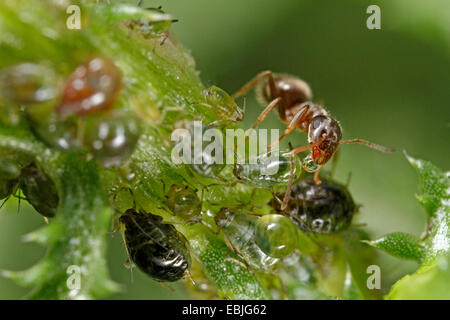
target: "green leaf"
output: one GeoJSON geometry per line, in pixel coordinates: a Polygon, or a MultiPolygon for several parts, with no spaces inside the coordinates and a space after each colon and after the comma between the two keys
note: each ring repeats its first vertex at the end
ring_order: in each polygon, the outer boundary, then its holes
{"type": "Polygon", "coordinates": [[[450,280],[450,257],[443,256],[438,261],[434,267],[422,272],[418,272],[414,274],[405,276],[396,283],[391,289],[386,298],[388,299],[405,300],[450,300],[450,294],[449,286],[450,280]]]}
{"type": "MultiPolygon", "coordinates": [[[[145,120],[144,133],[129,165],[139,179],[131,187],[123,178],[121,170],[103,170],[94,162],[86,162],[81,155],[63,154],[50,150],[37,140],[24,123],[17,127],[0,126],[0,143],[5,150],[38,162],[57,185],[61,201],[57,216],[48,227],[31,234],[26,238],[48,245],[48,252],[43,261],[25,272],[7,272],[3,273],[22,284],[35,286],[29,297],[34,299],[101,298],[111,293],[116,287],[109,279],[105,264],[105,248],[106,236],[112,217],[112,210],[105,200],[105,194],[122,187],[131,189],[139,206],[166,219],[177,223],[179,230],[188,238],[194,258],[198,259],[209,281],[217,287],[220,296],[235,299],[271,299],[270,295],[258,277],[242,265],[225,259],[233,255],[221,239],[211,234],[202,226],[184,226],[166,210],[162,179],[168,186],[172,183],[184,183],[191,178],[184,166],[174,165],[170,157],[170,148],[166,146],[169,138],[166,128],[159,123],[165,107],[177,107],[185,118],[194,118],[201,114],[205,123],[219,119],[211,110],[197,106],[193,103],[205,101],[202,92],[204,86],[200,81],[192,58],[174,38],[164,39],[164,35],[149,38],[127,30],[121,22],[130,19],[141,18],[154,19],[148,11],[120,4],[97,5],[88,0],[80,2],[83,19],[83,30],[70,30],[66,28],[66,8],[53,1],[27,1],[0,2],[0,67],[26,61],[49,62],[64,79],[88,56],[99,54],[111,57],[121,69],[125,84],[117,104],[121,108],[133,110],[145,120]],[[81,290],[77,292],[69,291],[66,282],[68,278],[67,267],[73,265],[80,266],[82,271],[81,290]]],[[[253,187],[236,188],[238,198],[249,198],[253,187]]],[[[230,200],[225,190],[214,196],[225,204],[230,200]]],[[[115,209],[127,208],[128,203],[118,199],[113,205],[115,209]]]]}
{"type": "Polygon", "coordinates": [[[399,232],[395,232],[386,235],[379,239],[371,241],[363,241],[366,243],[382,250],[383,250],[392,255],[400,258],[414,260],[421,262],[424,256],[424,251],[425,251],[423,246],[418,238],[410,234],[399,232]]]}
{"type": "Polygon", "coordinates": [[[420,245],[423,245],[423,261],[416,273],[406,276],[393,285],[386,299],[405,299],[409,298],[414,299],[448,299],[448,286],[450,274],[450,270],[448,267],[448,262],[450,243],[450,183],[449,174],[443,172],[431,163],[427,161],[415,159],[406,155],[409,161],[416,169],[420,178],[420,186],[421,192],[418,196],[419,201],[426,210],[428,217],[424,238],[420,245]]]}

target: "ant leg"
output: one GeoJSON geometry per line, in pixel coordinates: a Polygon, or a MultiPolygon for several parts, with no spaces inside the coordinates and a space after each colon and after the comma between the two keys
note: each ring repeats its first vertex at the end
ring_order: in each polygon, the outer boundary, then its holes
{"type": "Polygon", "coordinates": [[[319,166],[318,170],[316,172],[315,170],[314,176],[314,180],[316,184],[316,185],[320,185],[321,184],[321,180],[319,176],[320,171],[323,166],[319,166]]]}
{"type": "Polygon", "coordinates": [[[243,95],[244,95],[250,90],[259,82],[265,77],[269,78],[268,79],[271,93],[272,97],[276,91],[275,83],[273,77],[273,75],[271,71],[267,70],[262,72],[257,75],[251,80],[248,82],[235,93],[232,96],[233,99],[235,99],[243,95]]]}
{"type": "Polygon", "coordinates": [[[311,103],[309,102],[305,102],[303,107],[297,112],[289,124],[288,128],[287,128],[279,138],[278,140],[268,147],[268,150],[270,150],[277,146],[282,140],[285,137],[289,134],[296,128],[297,128],[297,124],[303,122],[303,117],[305,117],[310,108],[309,104],[311,103]]]}
{"type": "Polygon", "coordinates": [[[274,109],[281,100],[281,97],[278,97],[270,102],[268,105],[261,113],[258,117],[256,121],[253,125],[252,127],[247,133],[245,137],[245,143],[249,138],[249,137],[253,132],[258,125],[267,118],[267,117],[274,109]]]}
{"type": "Polygon", "coordinates": [[[288,183],[283,201],[281,205],[281,210],[283,211],[286,209],[290,196],[292,186],[293,182],[294,174],[294,158],[295,154],[292,152],[291,151],[290,158],[290,174],[288,183]]]}
{"type": "Polygon", "coordinates": [[[295,165],[294,164],[294,156],[298,153],[305,151],[312,148],[318,144],[320,143],[316,143],[301,147],[295,149],[291,151],[290,160],[290,175],[288,184],[286,190],[281,209],[283,212],[287,206],[288,201],[290,197],[291,190],[293,182],[295,165]]]}

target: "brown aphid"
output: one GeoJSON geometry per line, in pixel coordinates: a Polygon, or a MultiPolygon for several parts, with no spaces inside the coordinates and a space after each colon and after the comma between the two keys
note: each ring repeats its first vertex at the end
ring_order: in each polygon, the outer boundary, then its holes
{"type": "MultiPolygon", "coordinates": [[[[279,138],[280,139],[268,148],[270,149],[274,147],[286,136],[295,129],[305,132],[308,136],[309,145],[299,147],[291,151],[291,164],[293,163],[292,157],[301,152],[311,149],[311,154],[304,159],[303,164],[304,169],[310,172],[315,171],[315,182],[320,185],[319,173],[320,169],[328,162],[335,153],[339,144],[360,143],[380,151],[393,153],[394,149],[388,148],[360,139],[342,140],[342,131],[338,122],[330,116],[326,110],[321,106],[311,102],[312,96],[311,90],[305,82],[295,77],[286,75],[275,75],[270,71],[264,71],[251,80],[232,96],[234,99],[245,94],[259,83],[265,78],[268,80],[259,87],[259,96],[263,98],[268,105],[259,116],[252,128],[254,129],[260,123],[276,108],[282,121],[288,125],[288,127],[279,138]]],[[[291,165],[291,176],[286,193],[288,195],[292,184],[293,176],[293,166],[291,165]]],[[[287,196],[283,202],[282,210],[286,207],[287,196]]]]}
{"type": "Polygon", "coordinates": [[[69,78],[65,87],[62,101],[58,108],[58,114],[63,117],[75,114],[75,115],[82,116],[112,109],[114,103],[119,93],[122,83],[120,70],[110,58],[97,56],[88,60],[77,68],[69,78]]]}

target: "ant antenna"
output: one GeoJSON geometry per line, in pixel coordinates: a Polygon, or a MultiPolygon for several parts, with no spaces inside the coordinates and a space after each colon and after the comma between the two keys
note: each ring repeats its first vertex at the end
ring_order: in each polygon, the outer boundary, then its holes
{"type": "Polygon", "coordinates": [[[340,141],[339,144],[351,144],[356,143],[363,144],[371,148],[379,151],[388,153],[395,152],[395,149],[393,148],[385,147],[368,141],[361,139],[350,139],[352,140],[348,140],[340,141]]]}

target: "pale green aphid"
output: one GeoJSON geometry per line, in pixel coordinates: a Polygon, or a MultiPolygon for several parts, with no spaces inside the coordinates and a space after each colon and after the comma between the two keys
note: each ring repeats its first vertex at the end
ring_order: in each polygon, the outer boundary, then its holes
{"type": "Polygon", "coordinates": [[[284,258],[291,254],[296,248],[298,240],[298,234],[297,227],[291,222],[289,218],[276,214],[270,214],[260,217],[256,223],[255,234],[255,241],[264,253],[275,258],[284,258]]]}
{"type": "MultiPolygon", "coordinates": [[[[286,186],[289,182],[291,166],[290,159],[290,153],[286,152],[277,154],[275,151],[269,151],[257,155],[252,163],[236,163],[234,169],[234,175],[238,179],[260,187],[269,189],[276,186],[286,186]]],[[[294,163],[293,174],[301,170],[301,165],[297,157],[294,157],[294,163]]]]}
{"type": "Polygon", "coordinates": [[[220,117],[222,121],[234,121],[238,122],[243,120],[244,112],[236,103],[233,99],[227,92],[222,89],[214,85],[203,91],[203,95],[207,103],[201,103],[210,108],[220,117]]]}
{"type": "Polygon", "coordinates": [[[257,218],[244,213],[229,209],[230,208],[222,208],[216,215],[215,220],[216,224],[223,233],[228,243],[239,257],[240,257],[245,261],[247,265],[256,270],[266,270],[278,262],[278,259],[271,257],[264,253],[255,241],[255,227],[257,220],[257,218]]]}

